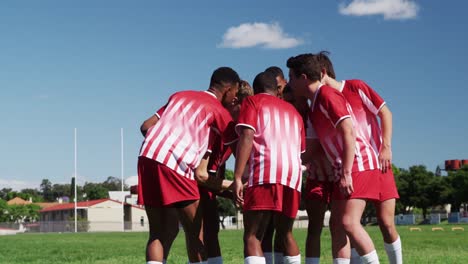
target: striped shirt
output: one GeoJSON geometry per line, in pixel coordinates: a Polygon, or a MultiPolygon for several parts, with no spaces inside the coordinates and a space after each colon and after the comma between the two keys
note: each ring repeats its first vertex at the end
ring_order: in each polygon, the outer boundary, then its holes
{"type": "Polygon", "coordinates": [[[264,93],[262,93],[246,98],[242,104],[236,131],[239,133],[241,127],[246,127],[254,130],[254,136],[252,150],[249,161],[249,172],[248,187],[266,184],[274,184],[278,183],[300,191],[301,189],[301,178],[302,174],[300,153],[305,151],[305,138],[304,123],[301,116],[292,105],[274,96],[264,93]]]}
{"type": "Polygon", "coordinates": [[[352,169],[353,172],[371,170],[378,167],[378,158],[377,154],[371,147],[370,143],[362,133],[355,127],[357,123],[350,105],[346,100],[343,94],[330,86],[322,85],[317,91],[312,102],[309,118],[327,156],[335,171],[333,180],[335,181],[339,179],[342,170],[343,140],[336,127],[343,119],[351,118],[356,132],[356,137],[355,156],[352,169]]]}
{"type": "Polygon", "coordinates": [[[210,131],[214,131],[222,137],[224,142],[229,142],[233,141],[237,138],[234,131],[234,124],[230,115],[213,93],[205,91],[183,91],[174,94],[170,97],[167,104],[157,111],[156,115],[160,118],[156,124],[148,130],[140,151],[140,155],[154,160],[167,166],[181,176],[194,180],[194,170],[199,164],[208,147],[210,131]]]}
{"type": "Polygon", "coordinates": [[[370,87],[364,82],[360,80],[348,80],[343,82],[343,84],[340,90],[351,106],[354,115],[356,119],[355,127],[359,129],[361,134],[369,143],[376,153],[379,153],[382,142],[382,135],[379,122],[378,121],[377,116],[379,112],[385,104],[385,101],[370,87]]]}

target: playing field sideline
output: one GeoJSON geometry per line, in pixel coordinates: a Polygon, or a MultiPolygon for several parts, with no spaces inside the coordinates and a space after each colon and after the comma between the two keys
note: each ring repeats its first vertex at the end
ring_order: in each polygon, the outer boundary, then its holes
{"type": "MultiPolygon", "coordinates": [[[[133,263],[145,263],[144,255],[145,245],[147,237],[147,233],[91,233],[69,234],[53,234],[23,234],[0,237],[0,263],[133,263]]],[[[458,225],[465,229],[452,231],[452,225],[439,225],[435,226],[410,226],[421,228],[421,231],[417,230],[410,231],[410,227],[401,225],[398,229],[403,242],[405,263],[468,263],[468,225],[458,225]],[[441,228],[445,230],[432,231],[432,228],[441,228]]],[[[242,242],[242,230],[221,231],[220,238],[225,263],[243,263],[242,242]]],[[[173,246],[168,263],[179,264],[187,263],[184,245],[183,233],[182,230],[173,246]]],[[[380,233],[377,227],[366,227],[375,243],[382,263],[388,263],[382,245],[380,233]]],[[[322,263],[331,263],[330,248],[330,234],[327,228],[322,235],[322,263]]],[[[302,252],[304,249],[304,243],[307,229],[297,229],[295,233],[302,252]]]]}

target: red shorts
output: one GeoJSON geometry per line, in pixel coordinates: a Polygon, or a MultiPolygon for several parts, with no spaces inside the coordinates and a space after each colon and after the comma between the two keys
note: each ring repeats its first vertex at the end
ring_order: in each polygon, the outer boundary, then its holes
{"type": "Polygon", "coordinates": [[[384,201],[391,199],[397,199],[400,197],[399,196],[396,185],[395,180],[392,169],[390,169],[385,173],[380,172],[380,194],[379,201],[383,202],[384,201]]]}
{"type": "Polygon", "coordinates": [[[331,197],[334,183],[332,182],[307,179],[305,190],[305,199],[310,200],[316,200],[321,201],[328,204],[331,200],[331,197]]]}
{"type": "Polygon", "coordinates": [[[181,176],[161,163],[145,157],[139,157],[138,164],[138,176],[139,180],[138,189],[138,204],[155,207],[173,207],[173,204],[184,201],[197,200],[200,198],[197,182],[181,176]]]}
{"type": "Polygon", "coordinates": [[[249,187],[246,188],[244,195],[244,201],[243,210],[247,211],[252,210],[267,210],[280,212],[290,218],[295,218],[300,204],[300,192],[296,190],[280,184],[265,184],[249,187]]]}
{"type": "Polygon", "coordinates": [[[393,174],[390,169],[386,174],[382,173],[380,169],[371,170],[358,172],[353,172],[352,175],[354,192],[352,193],[350,197],[346,198],[344,196],[339,190],[339,184],[338,182],[333,185],[336,191],[332,193],[332,200],[359,199],[364,199],[378,201],[383,201],[394,198],[399,198],[394,179],[393,174]]]}

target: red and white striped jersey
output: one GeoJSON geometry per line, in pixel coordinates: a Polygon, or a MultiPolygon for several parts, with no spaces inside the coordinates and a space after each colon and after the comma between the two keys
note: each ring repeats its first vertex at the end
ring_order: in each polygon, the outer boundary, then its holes
{"type": "Polygon", "coordinates": [[[154,160],[165,165],[180,175],[188,178],[194,180],[194,170],[199,164],[208,147],[210,131],[214,131],[221,135],[223,142],[231,142],[236,140],[237,136],[234,131],[234,123],[228,111],[224,109],[220,102],[215,95],[207,91],[183,91],[174,94],[170,97],[167,104],[155,113],[160,118],[156,124],[148,130],[144,141],[140,151],[140,155],[154,160]]]}
{"type": "Polygon", "coordinates": [[[219,169],[222,169],[222,167],[225,163],[232,153],[232,149],[231,145],[225,145],[222,141],[221,137],[215,133],[213,131],[210,135],[210,140],[208,150],[210,154],[208,165],[208,172],[213,173],[217,173],[219,169]]]}
{"type": "Polygon", "coordinates": [[[377,116],[379,112],[385,104],[385,101],[370,87],[362,80],[347,80],[342,83],[341,91],[351,106],[354,115],[356,119],[355,127],[359,129],[362,134],[374,149],[379,154],[382,141],[382,136],[379,122],[378,121],[377,116]]]}
{"type": "MultiPolygon", "coordinates": [[[[354,127],[356,123],[351,106],[346,100],[343,94],[330,86],[322,85],[317,91],[311,105],[310,119],[317,135],[327,156],[335,170],[335,181],[339,179],[340,174],[342,167],[343,141],[336,127],[341,121],[347,118],[351,118],[354,127]]],[[[353,172],[371,170],[378,167],[378,155],[370,145],[370,143],[355,127],[356,133],[356,139],[355,156],[352,169],[353,172]]]]}
{"type": "Polygon", "coordinates": [[[242,104],[240,113],[236,130],[239,132],[240,127],[247,127],[253,129],[255,133],[252,150],[249,161],[249,173],[248,186],[279,183],[299,191],[301,190],[301,179],[302,173],[300,153],[305,151],[305,136],[304,123],[301,116],[292,105],[276,97],[266,93],[262,93],[246,98],[242,104]]]}

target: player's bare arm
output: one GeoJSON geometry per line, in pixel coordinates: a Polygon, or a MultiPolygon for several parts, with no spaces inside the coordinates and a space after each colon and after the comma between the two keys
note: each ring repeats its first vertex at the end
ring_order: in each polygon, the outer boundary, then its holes
{"type": "Polygon", "coordinates": [[[209,173],[208,172],[208,166],[210,154],[211,153],[207,152],[201,161],[199,165],[195,170],[195,179],[196,179],[199,186],[205,187],[213,191],[223,191],[228,190],[231,186],[233,182],[234,181],[227,180],[217,177],[210,177],[209,173]]]}
{"type": "Polygon", "coordinates": [[[382,171],[384,174],[387,170],[391,169],[392,157],[391,143],[392,137],[392,114],[389,108],[385,104],[381,109],[378,114],[381,122],[382,140],[382,144],[379,153],[379,160],[382,171]]]}
{"type": "Polygon", "coordinates": [[[352,169],[355,153],[355,133],[351,119],[352,118],[346,118],[339,123],[336,128],[337,128],[343,140],[342,168],[342,175],[340,175],[340,191],[346,196],[351,195],[354,191],[352,181],[352,169]]]}
{"type": "Polygon", "coordinates": [[[152,115],[151,117],[144,121],[140,127],[140,130],[143,136],[146,136],[146,134],[149,129],[150,128],[156,124],[159,119],[160,118],[156,115],[152,115]]]}
{"type": "Polygon", "coordinates": [[[254,130],[250,128],[246,127],[241,127],[240,132],[240,136],[236,152],[237,152],[236,157],[234,175],[234,179],[233,190],[236,201],[240,206],[243,202],[243,186],[242,179],[248,159],[249,159],[252,148],[254,135],[254,130]]]}

